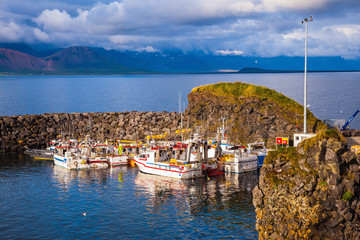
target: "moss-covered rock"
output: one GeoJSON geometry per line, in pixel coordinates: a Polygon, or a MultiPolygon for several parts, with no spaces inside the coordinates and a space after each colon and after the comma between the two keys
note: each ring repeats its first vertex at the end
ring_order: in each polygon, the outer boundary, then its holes
{"type": "Polygon", "coordinates": [[[352,154],[347,147],[343,138],[334,129],[321,132],[314,137],[303,142],[296,148],[281,149],[269,153],[264,162],[260,175],[259,184],[253,191],[253,203],[256,208],[257,219],[256,227],[259,232],[259,239],[270,239],[274,236],[278,239],[360,239],[360,199],[359,168],[357,156],[352,154]]]}
{"type": "MultiPolygon", "coordinates": [[[[214,136],[218,127],[222,126],[222,119],[225,119],[225,123],[227,130],[227,134],[233,142],[240,143],[247,143],[257,141],[267,141],[267,146],[274,146],[276,137],[288,137],[292,139],[294,133],[302,131],[303,118],[298,116],[303,114],[303,107],[293,100],[275,91],[268,88],[239,82],[233,83],[220,83],[194,88],[188,96],[189,105],[186,111],[192,125],[205,129],[204,134],[208,136],[214,136]]],[[[307,114],[308,118],[308,132],[314,132],[327,128],[321,121],[314,117],[312,113],[308,110],[307,114]]]]}

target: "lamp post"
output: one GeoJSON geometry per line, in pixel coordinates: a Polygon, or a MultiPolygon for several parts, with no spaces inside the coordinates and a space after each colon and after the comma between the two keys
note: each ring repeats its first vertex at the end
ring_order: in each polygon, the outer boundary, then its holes
{"type": "Polygon", "coordinates": [[[305,22],[305,58],[304,77],[304,134],[307,134],[307,45],[308,27],[308,22],[314,21],[312,16],[308,17],[310,18],[306,18],[302,21],[301,22],[303,25],[305,22]]]}

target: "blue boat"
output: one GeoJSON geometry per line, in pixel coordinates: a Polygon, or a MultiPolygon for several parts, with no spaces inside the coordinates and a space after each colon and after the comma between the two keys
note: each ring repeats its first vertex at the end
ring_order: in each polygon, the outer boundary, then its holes
{"type": "Polygon", "coordinates": [[[264,160],[267,155],[267,151],[265,146],[265,142],[255,142],[253,143],[249,143],[248,146],[248,153],[251,154],[256,155],[258,159],[258,168],[261,168],[264,162],[264,160]]]}

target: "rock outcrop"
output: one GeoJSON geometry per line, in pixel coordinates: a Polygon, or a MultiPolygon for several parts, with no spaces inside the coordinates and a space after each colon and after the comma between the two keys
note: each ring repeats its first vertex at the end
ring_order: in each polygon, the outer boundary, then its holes
{"type": "Polygon", "coordinates": [[[360,239],[360,173],[359,169],[360,157],[347,148],[344,138],[335,130],[328,130],[318,134],[314,137],[304,141],[296,148],[281,149],[268,154],[260,173],[259,184],[253,189],[253,202],[257,213],[256,228],[259,233],[259,239],[360,239]]]}
{"type": "MultiPolygon", "coordinates": [[[[227,130],[227,134],[233,142],[246,144],[245,143],[260,141],[267,141],[267,146],[274,147],[276,137],[287,137],[292,139],[294,133],[302,131],[303,125],[303,117],[298,115],[303,114],[303,107],[293,100],[273,90],[264,87],[238,82],[233,83],[221,83],[203,86],[194,88],[188,96],[189,104],[186,113],[192,126],[207,130],[203,132],[207,136],[215,136],[217,128],[222,127],[222,119],[225,119],[225,127],[227,130]]],[[[308,119],[307,123],[309,132],[316,132],[327,127],[321,121],[314,117],[309,110],[307,114],[308,119]]]]}

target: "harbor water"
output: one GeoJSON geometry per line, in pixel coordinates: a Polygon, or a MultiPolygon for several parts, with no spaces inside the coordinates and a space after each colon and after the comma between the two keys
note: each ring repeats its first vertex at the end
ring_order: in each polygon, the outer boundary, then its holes
{"type": "Polygon", "coordinates": [[[144,174],[133,168],[123,166],[100,170],[69,170],[54,165],[52,161],[45,161],[31,160],[26,154],[0,154],[0,224],[0,239],[205,239],[257,239],[258,235],[255,229],[255,215],[251,192],[258,180],[258,172],[222,175],[209,179],[204,178],[187,181],[144,174]]]}
{"type": "MultiPolygon", "coordinates": [[[[207,180],[206,178],[184,181],[141,174],[137,168],[121,167],[99,170],[67,170],[57,166],[51,161],[35,161],[25,154],[2,153],[0,157],[0,239],[204,239],[257,239],[258,235],[255,229],[255,216],[251,191],[258,181],[258,172],[239,174],[224,174],[207,180]]],[[[303,73],[282,73],[280,74],[201,74],[126,76],[0,76],[0,116],[52,113],[147,111],[179,111],[179,93],[181,93],[181,111],[187,102],[186,95],[195,87],[211,83],[240,81],[268,87],[282,93],[298,102],[303,104],[303,73]]],[[[342,73],[308,73],[308,100],[309,108],[315,116],[323,120],[332,118],[347,119],[360,107],[360,72],[346,72],[342,73]]],[[[360,115],[350,124],[350,128],[360,129],[360,115]]]]}

